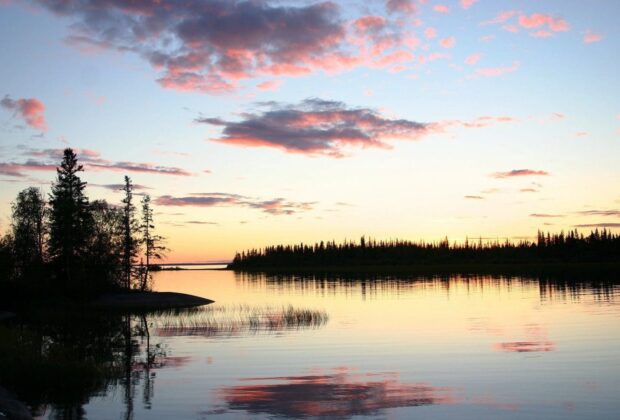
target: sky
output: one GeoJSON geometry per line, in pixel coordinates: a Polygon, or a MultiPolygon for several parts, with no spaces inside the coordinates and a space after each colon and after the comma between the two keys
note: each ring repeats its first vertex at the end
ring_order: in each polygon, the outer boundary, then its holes
{"type": "Polygon", "coordinates": [[[475,238],[520,240],[534,237],[538,229],[554,232],[576,228],[586,232],[599,226],[620,232],[620,3],[616,0],[444,0],[296,1],[281,0],[0,0],[0,234],[10,229],[11,203],[21,189],[38,185],[47,195],[64,147],[73,147],[83,165],[88,197],[116,204],[122,199],[119,184],[129,174],[139,194],[149,194],[153,199],[158,233],[167,238],[168,262],[228,261],[238,251],[278,243],[355,240],[361,237],[459,241],[475,238]]]}

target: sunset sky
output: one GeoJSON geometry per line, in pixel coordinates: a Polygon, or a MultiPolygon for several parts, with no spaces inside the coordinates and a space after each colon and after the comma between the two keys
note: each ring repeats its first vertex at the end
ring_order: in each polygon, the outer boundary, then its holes
{"type": "Polygon", "coordinates": [[[473,0],[267,1],[201,0],[0,0],[0,234],[10,226],[10,206],[18,191],[32,185],[48,193],[64,147],[74,148],[84,166],[89,198],[120,202],[118,187],[127,173],[136,185],[136,192],[150,194],[155,204],[158,232],[168,238],[169,262],[227,261],[239,250],[271,244],[356,239],[362,236],[424,240],[479,238],[516,239],[535,236],[537,229],[554,231],[603,227],[620,231],[620,0],[545,0],[539,1],[473,0]]]}

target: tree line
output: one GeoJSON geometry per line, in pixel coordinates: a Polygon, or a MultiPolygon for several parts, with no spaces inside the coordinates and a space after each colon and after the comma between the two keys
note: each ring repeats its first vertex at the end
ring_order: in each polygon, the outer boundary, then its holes
{"type": "Polygon", "coordinates": [[[238,269],[285,268],[314,267],[393,266],[404,266],[456,264],[549,263],[578,262],[620,262],[620,235],[605,229],[597,230],[585,235],[575,230],[555,234],[539,232],[535,241],[521,240],[517,242],[505,241],[483,242],[481,238],[477,241],[467,240],[461,243],[450,243],[447,238],[437,242],[415,242],[404,240],[378,240],[362,238],[358,241],[345,241],[341,243],[330,241],[311,244],[281,245],[269,246],[262,249],[253,249],[236,254],[229,268],[238,269]]]}
{"type": "Polygon", "coordinates": [[[40,189],[32,187],[20,191],[12,205],[11,222],[9,230],[0,240],[0,285],[4,290],[54,292],[78,296],[87,296],[112,290],[149,289],[151,277],[149,269],[153,260],[161,257],[165,250],[163,237],[156,234],[150,196],[144,195],[137,209],[134,199],[132,180],[125,175],[123,188],[124,196],[120,205],[113,205],[104,200],[90,201],[86,194],[86,182],[82,181],[79,175],[84,169],[73,150],[66,148],[47,201],[40,189]]]}

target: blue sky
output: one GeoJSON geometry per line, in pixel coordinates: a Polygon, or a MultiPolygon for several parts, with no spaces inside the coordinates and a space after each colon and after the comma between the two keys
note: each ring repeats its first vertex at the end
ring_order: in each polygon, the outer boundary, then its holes
{"type": "Polygon", "coordinates": [[[615,1],[437,1],[380,0],[368,2],[257,1],[253,2],[101,1],[6,1],[0,2],[0,35],[2,39],[0,130],[0,231],[8,229],[11,202],[19,190],[34,184],[48,191],[58,150],[69,146],[84,152],[90,196],[118,202],[119,194],[97,185],[119,184],[125,172],[157,202],[159,229],[168,238],[172,261],[229,259],[237,250],[274,243],[353,238],[363,235],[420,239],[533,236],[538,228],[556,230],[602,226],[617,229],[619,218],[620,86],[619,3],[615,1]]]}

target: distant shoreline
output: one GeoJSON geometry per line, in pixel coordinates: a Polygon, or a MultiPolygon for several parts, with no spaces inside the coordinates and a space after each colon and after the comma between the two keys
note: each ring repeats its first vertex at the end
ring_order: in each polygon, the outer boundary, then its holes
{"type": "Polygon", "coordinates": [[[620,261],[616,262],[588,263],[580,262],[518,263],[461,263],[394,265],[362,265],[288,266],[236,267],[231,263],[227,269],[235,272],[277,274],[420,274],[430,275],[451,274],[493,274],[520,275],[589,274],[599,274],[620,273],[620,261]]]}

